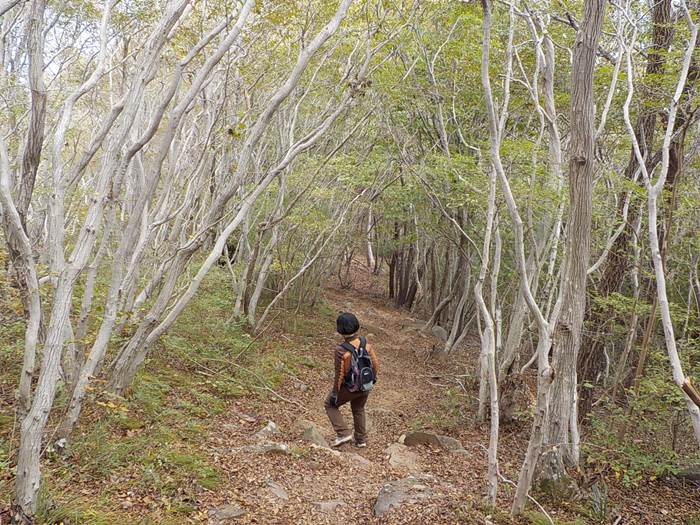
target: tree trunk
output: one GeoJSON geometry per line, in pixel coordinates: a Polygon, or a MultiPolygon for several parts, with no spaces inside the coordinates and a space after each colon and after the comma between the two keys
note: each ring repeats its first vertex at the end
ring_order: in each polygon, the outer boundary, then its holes
{"type": "Polygon", "coordinates": [[[576,367],[585,310],[587,273],[590,255],[594,156],[594,104],[593,81],[595,60],[606,4],[605,0],[585,0],[583,19],[574,44],[571,80],[571,138],[569,168],[569,193],[570,205],[567,223],[567,236],[566,253],[561,279],[562,302],[560,315],[553,329],[553,354],[552,364],[554,375],[551,391],[550,410],[544,444],[550,448],[540,461],[542,469],[541,475],[544,479],[556,481],[567,476],[565,466],[576,466],[579,459],[579,439],[577,421],[577,375],[576,367]]]}
{"type": "MultiPolygon", "coordinates": [[[[498,470],[497,453],[499,424],[497,382],[495,362],[495,328],[493,310],[487,307],[483,294],[483,286],[489,269],[490,257],[490,248],[492,240],[495,209],[496,183],[494,171],[489,169],[490,190],[489,196],[486,227],[481,258],[481,269],[474,290],[475,298],[483,323],[483,329],[480,334],[481,338],[481,375],[478,420],[483,421],[485,417],[485,407],[489,397],[491,401],[491,426],[488,455],[488,467],[487,500],[491,506],[495,506],[496,502],[498,482],[497,474],[498,470]]],[[[493,271],[497,279],[497,270],[500,254],[496,253],[494,257],[494,266],[493,271]]],[[[496,290],[492,288],[492,303],[494,302],[496,290]]]]}
{"type": "MultiPolygon", "coordinates": [[[[587,335],[583,336],[578,365],[580,376],[579,383],[593,384],[604,367],[604,341],[607,330],[605,325],[609,322],[612,312],[606,308],[597,308],[591,303],[586,313],[587,335]]],[[[625,227],[608,251],[601,278],[594,292],[598,297],[607,298],[611,294],[620,291],[629,265],[630,255],[630,244],[638,208],[633,201],[635,194],[631,193],[632,200],[628,204],[633,212],[628,214],[625,227]]],[[[673,30],[671,22],[671,0],[661,0],[653,4],[652,19],[652,43],[647,61],[646,73],[650,83],[664,72],[667,53],[672,39],[673,30]]],[[[658,110],[651,103],[657,92],[650,87],[641,92],[640,107],[635,132],[643,157],[649,166],[653,149],[658,110]]],[[[580,405],[579,416],[582,421],[589,412],[593,401],[594,389],[586,387],[580,389],[580,405]]],[[[634,180],[640,167],[632,147],[629,160],[625,170],[625,179],[634,180]]],[[[622,217],[626,198],[622,198],[618,207],[618,217],[622,217]]]]}
{"type": "MultiPolygon", "coordinates": [[[[140,78],[136,79],[132,87],[131,105],[119,132],[105,152],[86,216],[69,257],[65,260],[64,247],[65,229],[64,198],[69,179],[62,171],[63,164],[60,154],[63,143],[63,134],[70,119],[71,106],[98,75],[93,74],[68,100],[61,115],[61,122],[55,134],[53,168],[53,192],[51,205],[52,237],[52,270],[57,273],[56,281],[40,372],[30,410],[21,424],[13,514],[24,520],[31,519],[36,512],[40,477],[40,453],[43,434],[57,391],[63,347],[65,342],[65,326],[68,321],[71,308],[73,291],[76,280],[87,264],[102,222],[104,209],[111,190],[119,187],[118,176],[116,172],[116,149],[121,148],[125,134],[131,126],[141,99],[151,67],[155,63],[171,29],[180,17],[186,3],[182,1],[165,12],[149,42],[150,54],[145,54],[151,62],[139,71],[140,78]]],[[[103,14],[103,26],[107,24],[108,14],[103,14]]]]}
{"type": "MultiPolygon", "coordinates": [[[[123,393],[130,384],[152,345],[173,323],[197,291],[207,273],[220,257],[228,237],[247,219],[253,205],[274,179],[301,153],[311,148],[345,110],[352,99],[352,92],[346,91],[334,110],[311,132],[288,149],[282,160],[267,172],[246,195],[238,205],[238,212],[219,235],[201,267],[186,289],[178,298],[164,319],[160,320],[166,309],[174,292],[177,279],[196,250],[200,248],[204,240],[201,236],[195,241],[188,242],[175,258],[168,281],[134,335],[122,348],[113,365],[109,388],[116,393],[123,393]]],[[[275,92],[251,129],[243,146],[232,185],[226,188],[217,196],[206,217],[204,224],[216,224],[223,215],[225,205],[233,196],[241,183],[245,180],[256,147],[280,106],[298,84],[311,59],[325,42],[337,31],[353,0],[342,0],[338,5],[333,17],[315,36],[309,44],[300,51],[295,64],[286,80],[275,92]]],[[[369,65],[367,60],[357,74],[361,76],[366,72],[369,65]]]]}
{"type": "MultiPolygon", "coordinates": [[[[657,182],[653,182],[651,175],[645,168],[644,161],[639,144],[632,130],[629,118],[629,102],[633,92],[633,85],[630,78],[628,78],[628,97],[624,107],[625,120],[635,153],[640,164],[648,196],[648,234],[652,257],[659,310],[664,333],[665,344],[672,372],[673,380],[683,393],[687,405],[697,443],[700,447],[700,396],[684,373],[677,346],[667,293],[665,264],[662,249],[667,239],[660,239],[658,220],[658,203],[670,174],[671,167],[678,171],[678,158],[674,159],[672,146],[679,106],[686,89],[686,83],[698,37],[699,25],[693,22],[692,17],[683,4],[690,35],[684,55],[681,69],[674,94],[667,111],[668,116],[661,151],[661,160],[657,182]]],[[[627,49],[628,77],[632,71],[631,49],[627,49]]]]}

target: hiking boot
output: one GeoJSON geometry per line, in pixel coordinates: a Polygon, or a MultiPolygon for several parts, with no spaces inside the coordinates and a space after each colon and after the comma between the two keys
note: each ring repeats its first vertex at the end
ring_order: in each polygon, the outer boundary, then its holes
{"type": "Polygon", "coordinates": [[[331,446],[333,447],[337,447],[352,440],[353,439],[351,435],[347,435],[349,436],[337,436],[331,446]]]}
{"type": "Polygon", "coordinates": [[[367,443],[365,442],[356,442],[355,445],[356,448],[365,448],[367,447],[367,443]]]}

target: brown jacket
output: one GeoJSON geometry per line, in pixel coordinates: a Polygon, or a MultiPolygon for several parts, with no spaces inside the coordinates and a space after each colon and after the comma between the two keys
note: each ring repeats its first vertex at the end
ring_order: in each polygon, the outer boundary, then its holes
{"type": "MultiPolygon", "coordinates": [[[[335,349],[334,353],[335,375],[333,391],[337,393],[343,385],[346,374],[351,365],[351,352],[338,345],[335,349]]],[[[367,342],[366,349],[371,359],[375,378],[377,377],[378,367],[378,359],[371,345],[367,342]]],[[[357,348],[360,343],[360,337],[355,337],[351,339],[346,339],[347,342],[357,348]]]]}

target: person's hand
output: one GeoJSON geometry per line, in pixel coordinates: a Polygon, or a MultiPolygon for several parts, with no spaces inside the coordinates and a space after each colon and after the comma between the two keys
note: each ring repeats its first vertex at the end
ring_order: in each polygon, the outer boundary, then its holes
{"type": "Polygon", "coordinates": [[[332,392],[330,396],[330,405],[337,408],[338,404],[338,393],[336,392],[332,392]]]}

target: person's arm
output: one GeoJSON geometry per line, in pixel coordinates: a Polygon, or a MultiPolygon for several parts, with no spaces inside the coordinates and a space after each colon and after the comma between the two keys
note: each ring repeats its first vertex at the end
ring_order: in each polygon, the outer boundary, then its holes
{"type": "Polygon", "coordinates": [[[366,348],[371,360],[374,374],[376,380],[378,372],[379,366],[379,361],[376,353],[373,349],[371,345],[367,344],[367,348],[366,348]]]}
{"type": "Polygon", "coordinates": [[[335,374],[333,386],[333,390],[336,394],[341,389],[347,370],[347,361],[345,358],[345,354],[348,352],[340,346],[335,348],[334,358],[335,370],[335,374]]]}
{"type": "Polygon", "coordinates": [[[344,358],[345,350],[339,346],[334,350],[334,376],[333,387],[331,395],[332,404],[336,406],[338,393],[342,386],[346,371],[347,366],[344,358]]]}

